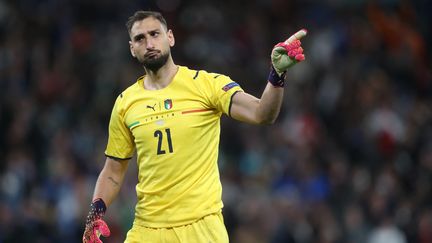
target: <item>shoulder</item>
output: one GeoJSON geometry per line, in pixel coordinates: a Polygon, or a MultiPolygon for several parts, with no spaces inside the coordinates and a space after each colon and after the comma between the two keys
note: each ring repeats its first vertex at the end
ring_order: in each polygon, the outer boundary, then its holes
{"type": "Polygon", "coordinates": [[[185,66],[179,66],[179,75],[183,78],[194,80],[200,80],[204,78],[207,78],[208,74],[209,73],[204,70],[197,70],[191,69],[185,66]]]}
{"type": "Polygon", "coordinates": [[[141,92],[143,88],[143,81],[145,77],[145,75],[138,77],[137,80],[135,82],[125,89],[118,95],[117,100],[127,100],[132,98],[135,97],[136,94],[141,92]]]}
{"type": "Polygon", "coordinates": [[[140,87],[142,87],[143,80],[145,76],[141,76],[131,85],[124,90],[123,91],[119,96],[119,97],[122,96],[121,98],[126,97],[128,97],[134,94],[140,90],[140,87]]]}
{"type": "Polygon", "coordinates": [[[210,81],[216,79],[222,78],[223,79],[227,79],[225,78],[231,79],[226,75],[222,74],[213,72],[211,72],[204,70],[200,70],[188,69],[190,68],[184,66],[180,66],[180,69],[183,75],[185,75],[193,79],[193,80],[202,81],[210,81]]]}
{"type": "Polygon", "coordinates": [[[123,110],[136,96],[140,89],[140,82],[141,84],[144,77],[145,76],[142,76],[138,78],[135,83],[134,83],[122,91],[117,97],[114,105],[116,110],[123,110]]]}

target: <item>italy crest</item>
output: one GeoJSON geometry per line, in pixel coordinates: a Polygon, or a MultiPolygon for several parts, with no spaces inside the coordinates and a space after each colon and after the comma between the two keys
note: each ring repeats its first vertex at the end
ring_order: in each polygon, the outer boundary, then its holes
{"type": "Polygon", "coordinates": [[[164,106],[166,110],[170,110],[172,107],[173,106],[172,101],[171,99],[166,99],[164,102],[164,106]]]}

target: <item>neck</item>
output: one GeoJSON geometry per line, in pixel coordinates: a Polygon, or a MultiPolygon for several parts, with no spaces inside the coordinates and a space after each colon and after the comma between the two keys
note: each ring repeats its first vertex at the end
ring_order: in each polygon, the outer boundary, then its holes
{"type": "Polygon", "coordinates": [[[166,63],[166,64],[156,71],[153,71],[149,69],[144,68],[146,72],[146,76],[144,80],[144,88],[148,90],[156,90],[164,88],[169,85],[172,81],[178,69],[178,68],[174,63],[171,56],[169,58],[166,63]]]}

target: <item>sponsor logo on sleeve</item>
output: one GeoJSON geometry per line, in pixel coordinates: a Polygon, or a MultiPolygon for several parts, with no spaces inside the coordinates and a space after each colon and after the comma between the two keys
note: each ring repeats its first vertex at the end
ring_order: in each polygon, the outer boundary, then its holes
{"type": "Polygon", "coordinates": [[[222,90],[226,92],[234,87],[239,86],[239,84],[235,82],[230,82],[232,83],[229,83],[223,87],[222,86],[222,90]]]}

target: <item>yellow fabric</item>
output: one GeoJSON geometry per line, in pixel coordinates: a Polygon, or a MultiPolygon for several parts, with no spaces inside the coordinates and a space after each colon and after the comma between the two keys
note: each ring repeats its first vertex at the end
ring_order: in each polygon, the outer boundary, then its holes
{"type": "Polygon", "coordinates": [[[191,224],[169,228],[150,228],[138,225],[133,225],[132,229],[129,230],[126,237],[125,243],[210,243],[228,243],[229,241],[228,236],[223,221],[222,213],[218,213],[209,215],[191,224]]]}
{"type": "Polygon", "coordinates": [[[175,78],[167,87],[159,90],[145,90],[143,84],[144,77],[141,78],[118,97],[114,106],[109,127],[109,141],[105,152],[107,156],[119,158],[131,158],[136,147],[138,159],[139,179],[136,189],[138,201],[135,214],[134,224],[152,228],[171,227],[189,224],[205,216],[219,211],[223,206],[221,199],[222,191],[217,163],[220,128],[220,118],[223,113],[229,114],[232,95],[242,89],[227,76],[188,69],[180,66],[175,78]]]}

